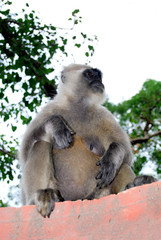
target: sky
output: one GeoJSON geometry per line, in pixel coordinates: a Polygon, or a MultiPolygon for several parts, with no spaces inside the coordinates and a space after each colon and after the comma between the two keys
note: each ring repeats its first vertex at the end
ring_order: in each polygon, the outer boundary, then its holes
{"type": "MultiPolygon", "coordinates": [[[[124,100],[128,100],[140,90],[144,81],[150,78],[157,80],[161,80],[161,0],[102,0],[98,1],[90,0],[58,0],[60,1],[50,0],[41,1],[39,0],[13,0],[13,4],[12,8],[17,12],[21,13],[21,9],[25,7],[25,3],[28,2],[32,10],[35,10],[45,23],[64,28],[69,27],[67,19],[70,17],[73,10],[79,9],[83,20],[82,24],[79,24],[77,29],[91,35],[97,35],[99,41],[95,47],[95,54],[93,57],[90,65],[101,69],[103,73],[103,81],[106,87],[106,91],[111,102],[118,103],[124,100]]],[[[146,169],[146,174],[154,173],[150,162],[149,165],[146,169]]],[[[78,59],[78,63],[84,63],[85,59],[78,59]]],[[[71,63],[66,59],[65,65],[71,63]]]]}
{"type": "MultiPolygon", "coordinates": [[[[39,13],[39,17],[43,19],[44,22],[53,24],[54,26],[63,27],[68,27],[68,23],[67,19],[70,17],[73,10],[79,9],[83,20],[82,24],[79,25],[78,30],[98,36],[99,41],[95,47],[95,54],[93,57],[90,65],[101,69],[103,73],[103,80],[106,87],[106,91],[111,102],[116,103],[127,100],[137,93],[141,89],[143,82],[150,78],[161,81],[161,0],[102,0],[98,1],[84,0],[58,0],[60,1],[48,0],[43,1],[37,0],[28,0],[31,9],[39,13]]],[[[13,2],[13,6],[18,12],[24,7],[27,0],[15,0],[13,2]]],[[[77,59],[78,63],[83,63],[84,59],[77,59]]]]}

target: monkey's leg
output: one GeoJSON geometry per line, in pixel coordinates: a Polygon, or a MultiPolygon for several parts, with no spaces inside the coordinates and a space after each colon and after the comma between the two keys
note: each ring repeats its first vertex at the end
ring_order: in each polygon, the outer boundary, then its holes
{"type": "Polygon", "coordinates": [[[133,182],[135,178],[135,175],[133,171],[129,165],[125,163],[123,163],[118,173],[114,179],[112,183],[112,185],[111,192],[115,194],[116,194],[124,190],[128,183],[133,182]]]}
{"type": "Polygon", "coordinates": [[[52,159],[52,146],[50,143],[43,141],[39,141],[34,144],[34,145],[30,151],[28,158],[23,170],[22,185],[22,186],[26,201],[26,204],[36,204],[38,212],[44,217],[48,216],[49,217],[54,208],[54,205],[55,201],[59,201],[62,200],[60,194],[57,189],[56,183],[56,179],[54,177],[54,169],[52,159]]]}
{"type": "Polygon", "coordinates": [[[109,186],[114,179],[120,168],[123,162],[123,160],[125,156],[125,150],[123,146],[123,145],[114,142],[112,143],[111,143],[108,149],[105,153],[101,160],[97,162],[97,166],[101,165],[100,172],[97,174],[96,179],[102,179],[98,182],[97,187],[99,188],[103,188],[109,186]]]}

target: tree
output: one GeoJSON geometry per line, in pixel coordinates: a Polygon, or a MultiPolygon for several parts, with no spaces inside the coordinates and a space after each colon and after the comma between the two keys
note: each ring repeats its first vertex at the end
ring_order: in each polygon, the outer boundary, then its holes
{"type": "Polygon", "coordinates": [[[67,29],[59,28],[55,26],[43,24],[39,17],[36,15],[35,11],[29,11],[29,6],[27,2],[21,14],[12,14],[10,8],[12,1],[2,0],[0,6],[0,91],[0,109],[1,123],[4,128],[10,129],[7,134],[7,137],[4,133],[0,135],[0,180],[8,179],[8,183],[14,179],[14,173],[13,164],[17,158],[18,141],[15,137],[17,132],[17,126],[21,121],[23,126],[31,121],[32,117],[42,103],[47,102],[48,98],[53,98],[56,93],[57,85],[57,72],[56,70],[61,63],[61,60],[74,54],[69,52],[72,46],[73,52],[77,49],[82,52],[83,52],[87,62],[94,53],[93,41],[97,40],[95,36],[90,37],[86,34],[75,30],[76,27],[82,20],[78,9],[74,10],[70,18],[67,20],[71,22],[71,28],[67,29]]]}
{"type": "Polygon", "coordinates": [[[129,100],[121,103],[116,106],[108,102],[104,103],[116,116],[122,126],[129,135],[131,139],[131,143],[133,146],[133,150],[135,154],[134,169],[135,173],[138,175],[142,169],[145,163],[149,160],[155,162],[156,166],[157,173],[161,175],[161,90],[161,82],[150,79],[144,83],[142,88],[139,93],[134,96],[129,100]]]}

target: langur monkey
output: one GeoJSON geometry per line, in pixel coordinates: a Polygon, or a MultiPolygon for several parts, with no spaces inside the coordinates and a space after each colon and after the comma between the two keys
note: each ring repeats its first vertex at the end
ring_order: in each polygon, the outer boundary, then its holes
{"type": "Polygon", "coordinates": [[[35,204],[39,213],[44,217],[49,217],[54,208],[54,203],[58,201],[99,198],[113,193],[117,193],[127,188],[135,186],[135,181],[139,185],[145,182],[151,182],[155,180],[143,177],[135,179],[135,175],[131,169],[132,159],[132,153],[129,138],[108,110],[101,105],[105,99],[105,90],[102,81],[102,74],[100,70],[84,65],[73,64],[63,69],[61,76],[61,80],[58,93],[54,99],[49,102],[29,125],[22,141],[20,152],[20,159],[22,167],[22,198],[23,204],[35,204]]]}

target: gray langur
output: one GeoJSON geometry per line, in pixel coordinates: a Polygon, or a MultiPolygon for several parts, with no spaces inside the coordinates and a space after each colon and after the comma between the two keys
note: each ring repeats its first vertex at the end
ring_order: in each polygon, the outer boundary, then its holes
{"type": "Polygon", "coordinates": [[[132,153],[129,138],[116,121],[111,113],[101,105],[105,99],[105,95],[104,86],[102,82],[102,74],[100,70],[84,65],[73,64],[63,69],[61,76],[61,81],[59,85],[59,91],[56,97],[48,103],[29,125],[23,139],[20,151],[20,159],[22,167],[22,196],[23,204],[35,204],[39,213],[44,217],[49,217],[54,208],[54,203],[59,201],[85,199],[90,199],[99,198],[113,193],[117,193],[127,188],[135,186],[135,181],[139,185],[143,184],[146,178],[146,183],[155,181],[153,177],[142,176],[135,179],[135,175],[131,169],[132,157],[132,153]]]}

